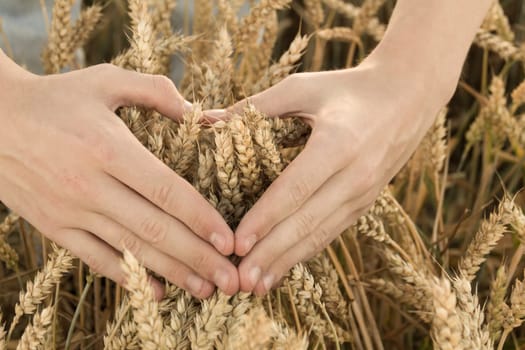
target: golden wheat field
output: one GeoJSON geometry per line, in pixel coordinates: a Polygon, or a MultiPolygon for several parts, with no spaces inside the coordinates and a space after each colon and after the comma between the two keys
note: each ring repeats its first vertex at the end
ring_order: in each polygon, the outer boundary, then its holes
{"type": "MultiPolygon", "coordinates": [[[[130,253],[124,254],[123,262],[131,292],[97,275],[67,251],[54,245],[21,217],[0,204],[0,349],[447,349],[525,349],[525,216],[523,212],[525,175],[525,7],[522,0],[496,0],[474,39],[456,93],[446,109],[442,110],[412,158],[382,193],[368,213],[347,229],[321,254],[294,267],[279,287],[263,298],[242,292],[231,297],[219,292],[202,301],[166,282],[166,297],[156,302],[145,270],[130,253]]],[[[96,1],[90,6],[84,5],[78,17],[71,14],[73,0],[56,0],[48,24],[48,41],[42,53],[42,63],[47,75],[81,68],[97,56],[97,38],[118,18],[125,24],[120,30],[127,43],[113,55],[112,63],[130,70],[168,75],[175,60],[185,68],[177,87],[194,106],[180,124],[144,108],[126,107],[117,112],[136,137],[156,156],[191,183],[225,217],[232,228],[280,173],[302,151],[311,129],[298,118],[270,119],[252,107],[212,126],[199,124],[204,109],[222,108],[274,85],[296,71],[315,71],[356,66],[382,38],[395,0],[302,0],[228,0],[195,0],[193,14],[186,10],[184,23],[172,23],[174,7],[186,7],[189,1],[163,0],[96,1]],[[84,49],[86,61],[77,54],[84,49]]]]}

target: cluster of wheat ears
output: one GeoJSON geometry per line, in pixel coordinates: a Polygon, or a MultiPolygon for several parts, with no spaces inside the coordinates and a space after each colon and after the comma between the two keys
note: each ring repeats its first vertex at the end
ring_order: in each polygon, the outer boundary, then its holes
{"type": "MultiPolygon", "coordinates": [[[[130,253],[124,253],[123,265],[128,276],[129,292],[90,271],[70,253],[51,244],[18,215],[3,207],[0,228],[0,349],[102,348],[107,349],[421,349],[516,349],[525,344],[521,327],[525,317],[525,287],[524,282],[525,216],[519,205],[525,172],[525,115],[524,52],[515,33],[520,17],[508,18],[497,0],[476,36],[457,95],[447,109],[442,111],[411,160],[376,201],[370,211],[344,232],[321,255],[293,267],[279,288],[263,298],[241,292],[231,297],[219,292],[202,302],[167,282],[165,299],[157,303],[147,281],[147,272],[130,253]]],[[[210,126],[199,124],[203,109],[224,107],[273,85],[297,70],[316,70],[354,66],[381,38],[395,1],[371,0],[345,2],[341,0],[271,0],[251,1],[247,15],[238,15],[245,0],[194,0],[193,29],[181,35],[171,27],[175,0],[129,0],[129,47],[111,62],[124,68],[152,74],[169,74],[173,56],[182,58],[186,68],[178,89],[195,105],[179,124],[148,109],[129,107],[117,111],[135,135],[153,154],[194,185],[233,227],[304,146],[311,130],[299,119],[270,119],[250,106],[230,120],[210,126]]],[[[85,7],[74,21],[70,11],[75,0],[56,0],[48,27],[49,39],[42,56],[47,74],[80,68],[79,52],[97,26],[105,26],[103,6],[85,7]]],[[[502,1],[515,10],[522,1],[502,1]]]]}

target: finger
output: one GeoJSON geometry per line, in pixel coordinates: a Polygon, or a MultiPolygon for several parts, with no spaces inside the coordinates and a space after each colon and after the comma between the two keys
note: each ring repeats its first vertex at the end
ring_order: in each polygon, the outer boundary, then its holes
{"type": "Polygon", "coordinates": [[[337,157],[332,157],[327,149],[331,146],[316,141],[316,133],[312,135],[305,148],[271,185],[240,222],[235,234],[235,253],[240,256],[244,256],[250,251],[254,244],[260,240],[275,226],[285,218],[289,216],[299,208],[330,178],[341,170],[344,165],[337,157]]]}
{"type": "Polygon", "coordinates": [[[172,81],[165,76],[157,75],[145,74],[120,68],[115,66],[104,65],[107,85],[106,90],[109,89],[109,94],[112,98],[109,102],[109,106],[113,111],[122,106],[134,106],[138,105],[154,109],[164,115],[175,120],[181,120],[183,112],[191,110],[191,103],[185,100],[179,92],[172,81]]]}
{"type": "Polygon", "coordinates": [[[357,173],[345,170],[333,177],[306,203],[296,212],[276,226],[264,239],[259,242],[243,261],[239,268],[240,284],[244,291],[255,287],[257,276],[264,274],[268,267],[283,256],[288,254],[295,247],[317,231],[324,221],[330,218],[340,208],[345,208],[346,212],[352,212],[357,208],[369,206],[377,196],[377,192],[374,188],[363,193],[359,187],[348,186],[349,190],[343,190],[346,179],[350,184],[360,184],[355,180],[357,173]]]}
{"type": "Polygon", "coordinates": [[[368,206],[360,208],[355,211],[350,210],[349,205],[338,210],[314,230],[311,235],[276,261],[275,260],[257,283],[253,291],[256,295],[260,296],[269,292],[293,266],[300,262],[304,262],[312,258],[324,249],[339,235],[346,229],[352,225],[360,216],[366,212],[368,206]]]}
{"type": "Polygon", "coordinates": [[[349,187],[353,189],[349,182],[353,174],[345,169],[332,177],[305,203],[300,208],[271,229],[264,239],[260,240],[246,258],[239,270],[241,286],[247,289],[253,288],[257,280],[257,276],[274,262],[310,235],[322,222],[333,214],[334,210],[343,206],[347,203],[351,203],[356,197],[358,201],[353,205],[359,205],[359,198],[362,194],[356,189],[349,191],[342,188],[349,187]]]}
{"type": "Polygon", "coordinates": [[[211,110],[204,110],[203,113],[203,121],[210,125],[220,121],[226,121],[230,120],[233,115],[229,113],[226,109],[213,109],[211,110]]]}
{"type": "MultiPolygon", "coordinates": [[[[58,244],[70,250],[74,255],[78,257],[90,267],[92,271],[111,279],[120,285],[126,287],[126,275],[120,264],[122,256],[112,248],[92,234],[86,231],[77,229],[72,229],[68,228],[54,233],[52,239],[58,244]]],[[[164,294],[164,290],[163,285],[157,280],[151,277],[150,282],[154,290],[157,300],[160,300],[164,294]]]]}
{"type": "Polygon", "coordinates": [[[235,104],[227,109],[228,112],[232,114],[241,114],[248,105],[252,105],[259,111],[270,117],[283,117],[291,115],[300,115],[303,111],[301,107],[303,105],[301,102],[301,94],[290,94],[290,91],[293,91],[296,84],[296,76],[292,75],[266,90],[247,98],[235,104]],[[286,99],[282,97],[286,95],[286,99]]]}
{"type": "Polygon", "coordinates": [[[105,177],[98,181],[98,186],[104,189],[95,199],[98,207],[93,209],[102,214],[111,218],[128,229],[153,247],[178,260],[196,272],[205,279],[214,282],[220,289],[229,294],[237,292],[238,286],[238,277],[237,270],[229,260],[192,232],[182,223],[159,209],[151,203],[111,177],[105,177]]]}
{"type": "Polygon", "coordinates": [[[114,137],[110,144],[109,140],[103,143],[108,146],[98,146],[98,160],[106,172],[136,192],[162,210],[181,221],[200,237],[214,245],[218,251],[225,255],[233,254],[234,242],[233,232],[219,212],[213,208],[199,192],[189,183],[152,154],[122,125],[123,131],[114,137]]]}
{"type": "Polygon", "coordinates": [[[213,292],[215,288],[213,284],[199,277],[197,273],[193,271],[181,262],[166,255],[145,242],[132,232],[120,224],[109,218],[99,214],[93,213],[87,214],[86,221],[90,231],[95,233],[102,239],[119,251],[128,250],[136,258],[148,268],[162,276],[172,283],[184,289],[197,298],[201,299],[209,297],[213,292]]]}

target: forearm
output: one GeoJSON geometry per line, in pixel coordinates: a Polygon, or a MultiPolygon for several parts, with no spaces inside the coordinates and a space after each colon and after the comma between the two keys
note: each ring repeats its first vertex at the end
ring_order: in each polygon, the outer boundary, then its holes
{"type": "Polygon", "coordinates": [[[443,94],[443,99],[450,97],[457,83],[465,58],[475,34],[491,4],[493,0],[398,0],[383,40],[364,62],[379,63],[396,73],[417,79],[428,85],[432,81],[433,88],[437,89],[439,94],[443,94]]]}

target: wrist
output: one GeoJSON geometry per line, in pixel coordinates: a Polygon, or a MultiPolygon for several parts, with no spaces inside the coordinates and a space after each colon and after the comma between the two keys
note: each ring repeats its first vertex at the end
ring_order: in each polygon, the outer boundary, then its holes
{"type": "Polygon", "coordinates": [[[383,70],[395,79],[401,79],[411,83],[415,88],[427,90],[427,97],[431,94],[445,103],[450,99],[457,85],[464,61],[475,34],[490,5],[491,0],[466,0],[459,2],[452,0],[429,0],[422,2],[418,0],[398,0],[383,39],[372,53],[362,62],[383,70]]]}
{"type": "MultiPolygon", "coordinates": [[[[398,52],[401,50],[393,50],[386,46],[378,46],[360,65],[361,68],[373,70],[386,83],[392,85],[392,89],[397,89],[405,94],[427,99],[433,99],[438,103],[442,105],[446,104],[450,99],[456,89],[457,84],[462,65],[461,61],[455,64],[450,64],[446,66],[442,65],[433,58],[426,58],[420,55],[416,58],[414,54],[410,57],[406,57],[404,52],[398,52]]],[[[412,52],[408,48],[406,53],[412,52]]]]}

